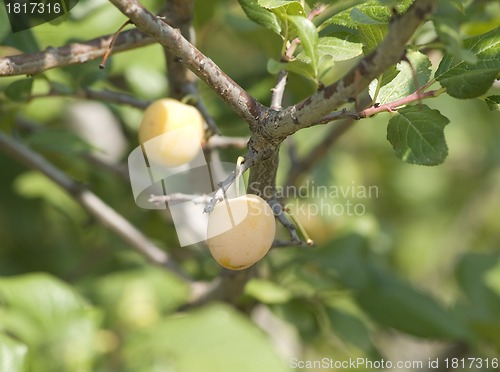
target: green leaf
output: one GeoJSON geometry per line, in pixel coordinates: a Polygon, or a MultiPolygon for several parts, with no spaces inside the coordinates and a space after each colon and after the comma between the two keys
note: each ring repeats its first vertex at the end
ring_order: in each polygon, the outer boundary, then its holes
{"type": "Polygon", "coordinates": [[[500,111],[500,95],[492,95],[485,98],[484,99],[484,100],[488,107],[490,111],[500,111]]]}
{"type": "Polygon", "coordinates": [[[357,8],[353,8],[350,14],[351,20],[358,24],[368,24],[366,25],[375,24],[383,24],[387,23],[390,18],[390,14],[387,11],[387,7],[372,7],[370,8],[366,8],[364,12],[357,8]]]}
{"type": "Polygon", "coordinates": [[[392,8],[394,8],[398,14],[404,13],[409,7],[412,4],[413,0],[405,0],[401,1],[394,1],[390,4],[384,3],[380,4],[380,1],[372,1],[362,2],[363,4],[359,1],[346,1],[347,4],[352,4],[352,6],[345,8],[325,21],[320,27],[323,28],[331,24],[334,24],[351,28],[357,28],[358,25],[367,24],[387,24],[390,20],[392,16],[392,8]]]}
{"type": "Polygon", "coordinates": [[[34,78],[28,78],[27,79],[19,80],[15,81],[6,87],[4,93],[10,100],[18,102],[24,102],[28,101],[31,95],[33,84],[34,78]]]}
{"type": "Polygon", "coordinates": [[[496,292],[488,284],[488,274],[492,272],[500,263],[500,255],[497,253],[486,254],[470,253],[463,256],[456,267],[456,277],[465,295],[469,299],[471,314],[475,319],[485,321],[500,320],[500,298],[496,292]]]}
{"type": "Polygon", "coordinates": [[[294,16],[300,16],[305,18],[305,13],[304,9],[299,1],[271,0],[258,0],[258,4],[262,7],[270,11],[275,14],[279,22],[280,22],[281,34],[285,40],[290,40],[295,37],[298,36],[296,28],[294,24],[289,17],[294,16]]]}
{"type": "Polygon", "coordinates": [[[369,91],[371,97],[376,99],[377,102],[381,104],[392,102],[405,97],[414,92],[429,81],[431,74],[431,62],[427,56],[417,51],[411,51],[407,53],[407,57],[411,64],[405,61],[403,61],[397,64],[396,68],[399,73],[394,77],[394,72],[385,78],[387,79],[393,76],[393,79],[388,83],[384,85],[379,89],[377,97],[375,95],[378,84],[378,80],[375,80],[370,84],[369,91]]]}
{"type": "Polygon", "coordinates": [[[112,324],[116,324],[120,329],[142,327],[154,324],[160,319],[160,314],[170,314],[187,302],[189,295],[189,290],[185,284],[172,274],[158,268],[143,268],[126,270],[108,274],[101,278],[95,283],[96,293],[100,303],[106,310],[112,324]]]}
{"type": "Polygon", "coordinates": [[[311,64],[302,60],[298,58],[288,62],[279,62],[273,59],[269,59],[267,66],[269,73],[273,74],[277,74],[280,70],[284,70],[288,71],[293,72],[306,78],[311,80],[315,80],[315,75],[313,70],[311,64]]]}
{"type": "Polygon", "coordinates": [[[304,9],[300,1],[292,0],[258,0],[259,5],[267,9],[272,10],[280,8],[285,8],[288,15],[301,15],[299,14],[305,15],[304,9]]]}
{"type": "Polygon", "coordinates": [[[474,98],[486,93],[499,73],[500,71],[500,27],[484,34],[469,38],[464,41],[464,48],[470,51],[477,56],[477,63],[473,64],[460,60],[450,54],[446,54],[442,60],[435,74],[436,79],[447,89],[447,93],[456,98],[474,98]]]}
{"type": "Polygon", "coordinates": [[[280,24],[276,15],[259,5],[257,0],[238,0],[243,10],[249,19],[266,28],[277,34],[280,34],[281,30],[280,24]]]}
{"type": "Polygon", "coordinates": [[[373,273],[371,287],[357,295],[357,300],[362,309],[372,318],[383,325],[420,337],[441,339],[466,340],[469,336],[467,327],[439,304],[433,298],[418,291],[409,285],[386,273],[373,273]]]}
{"type": "Polygon", "coordinates": [[[74,133],[66,129],[49,129],[32,132],[32,134],[27,137],[26,142],[31,146],[39,150],[43,150],[48,151],[65,154],[73,154],[91,152],[96,149],[91,145],[86,142],[74,133]]]}
{"type": "Polygon", "coordinates": [[[37,318],[41,323],[46,324],[56,323],[70,314],[79,313],[87,307],[86,302],[69,286],[65,283],[49,275],[36,273],[16,277],[0,278],[0,304],[4,304],[10,309],[29,314],[32,318],[37,318]]]}
{"type": "Polygon", "coordinates": [[[358,42],[351,42],[351,41],[335,37],[320,37],[318,44],[318,54],[320,58],[327,56],[331,57],[331,61],[342,61],[351,59],[362,54],[362,44],[358,42]]]}
{"type": "Polygon", "coordinates": [[[447,52],[452,55],[454,59],[466,62],[466,63],[475,64],[477,63],[477,56],[469,50],[463,48],[463,42],[459,32],[460,24],[456,22],[455,23],[453,18],[437,17],[434,20],[434,24],[440,40],[443,41],[447,52]]]}
{"type": "Polygon", "coordinates": [[[372,347],[369,331],[363,321],[357,317],[344,311],[338,309],[326,307],[326,312],[330,321],[333,332],[343,340],[360,348],[366,351],[370,350],[372,347]]]}
{"type": "Polygon", "coordinates": [[[92,307],[67,284],[52,276],[37,273],[0,279],[0,327],[22,340],[28,345],[30,352],[30,361],[37,367],[37,371],[89,371],[96,351],[95,347],[98,314],[92,307]]]}
{"type": "MultiPolygon", "coordinates": [[[[334,75],[340,77],[342,73],[342,68],[334,62],[341,62],[351,60],[353,60],[362,54],[362,44],[348,39],[355,39],[350,35],[342,35],[342,37],[320,37],[317,48],[318,56],[318,78],[325,84],[329,83],[329,76],[333,74],[334,75]]],[[[309,63],[310,59],[306,56],[304,51],[303,51],[297,55],[297,59],[305,63],[309,63]]],[[[307,68],[307,77],[315,77],[311,67],[311,73],[307,68]]]]}
{"type": "Polygon", "coordinates": [[[390,119],[387,130],[387,138],[392,145],[398,158],[408,163],[430,166],[441,164],[445,159],[448,153],[448,150],[444,135],[444,127],[449,123],[449,119],[442,115],[438,110],[434,110],[425,105],[406,106],[399,110],[397,114],[390,119]]]}
{"type": "Polygon", "coordinates": [[[382,87],[388,84],[394,79],[396,78],[396,77],[400,72],[400,71],[396,66],[392,66],[392,67],[385,71],[382,76],[381,81],[379,85],[382,87]]]}
{"type": "Polygon", "coordinates": [[[304,51],[310,62],[315,78],[318,74],[318,63],[319,59],[318,54],[318,44],[319,38],[318,33],[315,26],[311,21],[304,17],[294,16],[290,16],[289,19],[293,22],[295,26],[301,42],[301,45],[304,51]]]}
{"type": "Polygon", "coordinates": [[[272,305],[273,313],[277,315],[281,319],[285,320],[288,324],[293,324],[296,329],[300,332],[302,339],[306,340],[317,337],[320,328],[317,317],[315,315],[316,310],[307,298],[295,298],[288,302],[281,304],[272,305]]]}
{"type": "Polygon", "coordinates": [[[122,341],[125,345],[122,357],[126,361],[125,365],[132,371],[186,371],[251,372],[257,371],[270,372],[284,372],[289,370],[285,362],[281,359],[267,336],[249,320],[231,307],[222,305],[211,305],[195,311],[168,317],[150,329],[131,335],[122,341]]]}
{"type": "Polygon", "coordinates": [[[364,45],[363,50],[364,54],[368,54],[377,48],[384,38],[387,33],[388,29],[388,25],[384,24],[374,24],[370,25],[366,24],[361,24],[357,26],[358,30],[358,33],[360,40],[364,45]]]}
{"type": "Polygon", "coordinates": [[[44,175],[39,172],[33,171],[28,171],[17,176],[13,183],[13,187],[18,194],[26,198],[40,198],[53,207],[69,216],[76,221],[83,221],[86,216],[81,206],[72,198],[58,185],[44,175]]]}
{"type": "Polygon", "coordinates": [[[0,334],[0,371],[21,372],[26,370],[26,365],[25,363],[28,349],[26,345],[22,344],[15,340],[1,333],[0,334]]]}
{"type": "Polygon", "coordinates": [[[253,297],[263,303],[271,304],[284,303],[288,301],[292,298],[292,293],[287,289],[279,285],[268,280],[260,279],[253,279],[249,281],[245,287],[245,294],[253,297]]]}
{"type": "Polygon", "coordinates": [[[470,51],[463,48],[463,38],[461,33],[462,25],[465,21],[463,4],[458,4],[461,2],[456,0],[454,5],[451,0],[446,0],[444,1],[439,1],[433,19],[434,26],[439,38],[443,43],[447,52],[457,60],[473,64],[477,63],[477,58],[475,54],[470,51]]]}

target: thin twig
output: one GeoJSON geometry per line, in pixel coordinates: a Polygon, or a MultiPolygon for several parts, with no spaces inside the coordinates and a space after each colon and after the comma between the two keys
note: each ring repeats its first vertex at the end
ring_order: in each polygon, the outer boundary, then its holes
{"type": "Polygon", "coordinates": [[[421,102],[423,99],[434,98],[445,92],[444,87],[439,89],[426,92],[422,92],[419,90],[405,97],[398,100],[381,105],[376,104],[364,110],[358,112],[356,111],[348,111],[345,108],[340,111],[334,112],[325,116],[316,122],[315,124],[326,124],[330,122],[349,118],[351,119],[358,120],[376,115],[377,114],[386,111],[391,113],[395,111],[400,107],[415,102],[421,102]]]}
{"type": "Polygon", "coordinates": [[[322,14],[327,8],[327,6],[323,4],[319,4],[311,10],[307,17],[310,20],[312,20],[316,17],[322,14]]]}
{"type": "Polygon", "coordinates": [[[286,70],[281,70],[278,75],[277,82],[275,86],[272,90],[271,109],[276,110],[280,110],[282,107],[283,96],[287,81],[288,73],[286,70]]]}
{"type": "Polygon", "coordinates": [[[241,149],[246,148],[248,143],[249,137],[231,137],[215,135],[208,140],[204,148],[212,150],[215,149],[234,148],[241,149]]]}
{"type": "Polygon", "coordinates": [[[152,262],[165,268],[184,280],[191,281],[170,257],[167,253],[158,247],[121,215],[113,209],[97,196],[85,187],[72,179],[40,155],[14,139],[0,132],[0,149],[10,156],[26,166],[42,173],[62,188],[90,214],[115,233],[132,247],[140,254],[152,262]]]}
{"type": "Polygon", "coordinates": [[[298,241],[288,240],[282,240],[276,239],[273,241],[272,248],[286,248],[296,246],[302,246],[304,245],[302,241],[296,242],[298,241]]]}
{"type": "Polygon", "coordinates": [[[163,204],[167,202],[178,201],[188,202],[189,200],[195,204],[207,204],[212,198],[207,195],[186,194],[180,193],[173,193],[166,195],[151,195],[148,201],[152,203],[163,204]]]}
{"type": "Polygon", "coordinates": [[[301,240],[298,235],[296,227],[288,218],[284,213],[284,209],[279,200],[273,197],[268,200],[268,204],[272,207],[273,212],[278,219],[278,221],[290,232],[291,242],[295,245],[305,245],[306,243],[301,240]]]}
{"type": "Polygon", "coordinates": [[[434,98],[445,92],[444,87],[439,89],[421,93],[419,90],[401,99],[388,103],[381,105],[375,105],[360,112],[359,114],[361,118],[370,117],[381,112],[387,111],[388,112],[394,112],[398,108],[402,106],[416,101],[420,102],[421,100],[430,98],[434,98]]]}
{"type": "Polygon", "coordinates": [[[152,101],[146,100],[142,100],[135,97],[129,94],[108,90],[96,90],[88,88],[78,93],[78,98],[85,98],[95,100],[104,101],[112,103],[123,104],[131,106],[136,108],[143,109],[147,108],[152,101]]]}

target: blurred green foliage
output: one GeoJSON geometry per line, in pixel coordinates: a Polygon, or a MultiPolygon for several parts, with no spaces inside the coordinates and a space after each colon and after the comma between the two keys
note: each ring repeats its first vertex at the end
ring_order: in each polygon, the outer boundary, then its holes
{"type": "MultiPolygon", "coordinates": [[[[44,176],[23,167],[0,152],[0,371],[135,371],[264,371],[275,372],[291,370],[289,359],[318,360],[324,357],[345,360],[350,358],[427,360],[455,344],[466,344],[464,357],[497,358],[500,352],[500,112],[490,111],[482,99],[462,101],[444,94],[425,103],[451,120],[445,129],[449,155],[439,167],[422,167],[400,162],[386,139],[389,112],[356,123],[298,184],[309,187],[308,196],[288,200],[318,247],[273,249],[258,266],[259,276],[249,282],[236,307],[214,302],[197,309],[184,309],[190,298],[188,286],[164,270],[152,266],[98,222],[89,217],[81,207],[44,176]],[[310,193],[314,187],[375,187],[370,197],[348,193],[334,198],[310,193]],[[349,203],[364,207],[359,215],[338,214],[331,208],[349,203]],[[329,208],[318,214],[299,207],[323,203],[329,208]]],[[[104,72],[97,68],[99,61],[48,71],[34,77],[0,78],[0,128],[32,147],[74,178],[88,185],[93,191],[177,259],[194,280],[214,280],[221,272],[204,246],[179,247],[170,216],[136,207],[126,178],[91,163],[86,155],[100,151],[68,129],[64,113],[79,100],[68,96],[26,100],[32,94],[46,94],[51,87],[69,95],[87,87],[127,92],[142,100],[164,97],[168,92],[163,54],[158,44],[112,56],[104,72]],[[30,126],[21,126],[15,117],[29,119],[30,126]]],[[[275,78],[267,72],[269,59],[280,60],[282,37],[250,21],[235,0],[196,1],[195,23],[199,48],[256,98],[268,105],[275,78]]],[[[27,53],[114,32],[125,19],[111,4],[98,0],[81,0],[64,23],[48,24],[11,35],[6,27],[4,8],[0,10],[0,54],[12,47],[27,53]]],[[[441,1],[436,24],[449,43],[450,59],[464,54],[462,41],[498,26],[500,7],[497,2],[441,1]],[[459,32],[448,31],[452,24],[459,32]]],[[[351,19],[366,21],[359,37],[382,36],[387,25],[369,23],[365,17],[386,17],[385,10],[362,7],[350,18],[345,10],[359,1],[326,2],[337,6],[337,17],[322,21],[321,37],[349,33],[351,19]]],[[[283,145],[277,184],[284,182],[290,168],[289,147],[302,156],[316,146],[330,130],[329,125],[299,131],[283,145]]],[[[249,135],[247,126],[212,93],[200,83],[202,97],[224,135],[249,135]]],[[[137,146],[136,132],[142,115],[139,109],[101,102],[117,117],[129,151],[137,146]]],[[[310,94],[316,87],[307,74],[291,73],[283,104],[292,104],[310,94]]],[[[223,159],[234,161],[240,152],[230,149],[221,153],[223,159]]],[[[432,41],[425,26],[416,39],[423,44],[432,41]]],[[[156,12],[161,6],[161,1],[149,0],[141,3],[156,12]]],[[[310,48],[304,51],[304,61],[321,58],[310,48]]],[[[441,55],[428,54],[435,71],[441,55]]],[[[352,39],[353,57],[359,55],[360,43],[352,39]]],[[[498,98],[500,88],[496,84],[486,94],[498,98]]],[[[321,53],[327,56],[332,39],[321,53]]],[[[269,7],[283,2],[267,1],[269,7]]],[[[365,43],[364,52],[374,47],[365,43]]],[[[126,152],[119,163],[126,162],[126,152]]]]}

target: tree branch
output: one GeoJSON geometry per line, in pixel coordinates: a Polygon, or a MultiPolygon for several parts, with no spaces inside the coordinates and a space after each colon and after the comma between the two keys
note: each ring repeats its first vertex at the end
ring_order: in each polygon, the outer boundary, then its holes
{"type": "Polygon", "coordinates": [[[153,37],[165,48],[174,55],[212,89],[239,115],[251,126],[256,125],[259,117],[264,107],[218,67],[212,60],[204,55],[196,48],[184,38],[179,30],[173,28],[151,13],[135,0],[110,0],[118,9],[134,23],[137,27],[153,37]]]}
{"type": "Polygon", "coordinates": [[[129,244],[140,254],[152,262],[167,269],[185,281],[190,281],[178,266],[171,259],[168,254],[153,243],[141,232],[132,225],[123,217],[93,193],[82,185],[70,178],[60,170],[40,155],[12,138],[0,132],[0,149],[10,156],[26,166],[42,173],[62,188],[90,214],[115,233],[123,240],[129,244]]]}
{"type": "Polygon", "coordinates": [[[30,96],[29,100],[54,97],[61,97],[78,98],[103,101],[111,103],[123,104],[144,110],[151,102],[149,101],[141,100],[131,95],[125,93],[108,90],[96,90],[87,88],[76,92],[67,93],[52,89],[48,93],[42,94],[35,94],[30,96]]]}
{"type": "MultiPolygon", "coordinates": [[[[31,75],[37,74],[49,69],[88,62],[102,57],[108,48],[112,35],[108,35],[87,41],[69,44],[58,48],[48,47],[43,51],[0,58],[0,76],[31,75]]],[[[128,50],[148,45],[154,43],[154,39],[137,29],[120,32],[113,49],[114,53],[128,50]]]]}
{"type": "MultiPolygon", "coordinates": [[[[194,104],[205,119],[206,127],[205,129],[206,137],[209,138],[214,134],[219,134],[219,131],[214,120],[209,113],[199,95],[196,75],[185,66],[178,57],[171,53],[168,49],[164,48],[164,52],[167,64],[167,74],[169,90],[169,96],[175,99],[180,100],[189,95],[196,97],[194,104]]],[[[167,19],[170,26],[179,30],[182,36],[189,42],[194,45],[194,40],[195,36],[192,25],[193,10],[194,4],[194,0],[167,0],[164,14],[168,15],[167,19]]]]}

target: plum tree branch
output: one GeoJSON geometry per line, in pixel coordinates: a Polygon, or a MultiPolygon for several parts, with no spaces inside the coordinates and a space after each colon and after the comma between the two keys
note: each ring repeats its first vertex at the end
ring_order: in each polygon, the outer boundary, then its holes
{"type": "Polygon", "coordinates": [[[34,94],[29,97],[29,101],[42,98],[59,97],[81,98],[86,99],[103,101],[111,103],[123,104],[140,109],[145,109],[150,103],[150,101],[138,99],[134,96],[125,93],[108,90],[98,90],[88,88],[73,92],[62,92],[52,88],[48,93],[38,94],[34,94]]]}
{"type": "MultiPolygon", "coordinates": [[[[88,62],[102,57],[105,53],[109,45],[112,35],[108,35],[83,42],[72,43],[61,47],[49,47],[40,52],[23,54],[0,58],[0,76],[31,75],[37,74],[49,69],[88,62]]],[[[149,45],[154,43],[154,39],[137,29],[123,31],[117,38],[113,51],[115,53],[149,45]]]]}
{"type": "Polygon", "coordinates": [[[152,262],[167,269],[185,281],[191,281],[169,256],[166,252],[159,248],[122,216],[89,190],[81,184],[72,179],[40,155],[12,138],[0,132],[0,149],[10,156],[29,168],[39,171],[62,188],[90,214],[116,234],[123,240],[136,250],[140,254],[152,262]]]}
{"type": "Polygon", "coordinates": [[[248,123],[252,126],[257,124],[257,120],[264,107],[246,91],[233,80],[223,71],[209,58],[204,55],[186,39],[184,38],[179,30],[172,27],[151,13],[135,0],[109,0],[140,29],[153,37],[165,48],[203,81],[221,97],[226,103],[230,107],[248,123]]]}
{"type": "MultiPolygon", "coordinates": [[[[175,99],[180,100],[187,96],[192,96],[196,98],[193,104],[200,112],[205,119],[206,127],[205,129],[206,137],[209,138],[214,134],[220,134],[220,133],[214,120],[208,111],[200,97],[197,85],[197,76],[185,66],[178,57],[171,53],[168,49],[164,48],[164,52],[167,65],[167,74],[169,90],[169,96],[175,99]]],[[[169,0],[165,2],[165,14],[168,14],[168,22],[172,28],[178,29],[183,37],[189,42],[194,45],[195,34],[193,30],[192,24],[194,0],[169,0]]]]}

